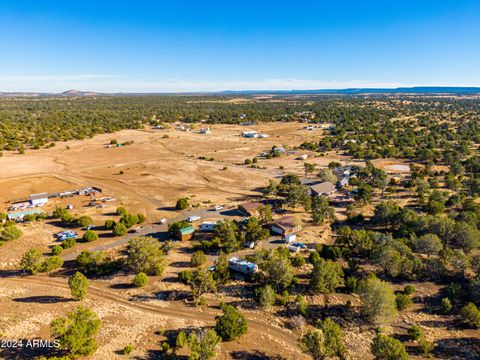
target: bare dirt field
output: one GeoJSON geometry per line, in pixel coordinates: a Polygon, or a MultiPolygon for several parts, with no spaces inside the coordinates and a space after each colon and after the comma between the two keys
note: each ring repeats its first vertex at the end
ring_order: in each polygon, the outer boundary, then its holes
{"type": "MultiPolygon", "coordinates": [[[[125,206],[130,212],[146,214],[149,227],[163,217],[170,219],[180,216],[171,209],[178,198],[186,196],[202,211],[214,204],[235,205],[259,194],[258,189],[266,185],[269,180],[291,172],[303,175],[305,161],[295,160],[300,155],[309,155],[306,161],[317,165],[318,170],[333,161],[362,165],[333,152],[324,156],[297,149],[295,154],[272,159],[260,158],[255,167],[244,166],[244,161],[261,155],[275,145],[290,149],[305,141],[317,141],[322,130],[304,131],[301,123],[272,123],[245,127],[237,125],[212,125],[210,134],[179,131],[173,127],[163,130],[126,130],[111,134],[104,134],[88,140],[58,143],[53,148],[27,151],[25,155],[6,153],[0,160],[0,212],[10,205],[8,201],[41,192],[55,193],[94,185],[104,190],[100,196],[113,196],[116,201],[104,203],[105,208],[89,207],[90,196],[50,199],[45,211],[50,212],[57,206],[73,205],[72,214],[91,216],[100,238],[93,243],[80,243],[62,253],[66,256],[112,244],[118,241],[100,227],[108,219],[119,220],[114,211],[119,206],[125,206]],[[271,135],[264,139],[247,139],[240,136],[241,130],[252,129],[271,135]],[[113,138],[120,143],[134,141],[130,146],[106,147],[113,138]]],[[[99,348],[91,359],[123,359],[119,351],[129,343],[135,346],[134,356],[138,359],[161,358],[159,343],[166,339],[165,331],[213,325],[221,300],[239,305],[249,320],[249,333],[236,341],[222,343],[218,359],[306,359],[296,344],[301,330],[290,330],[286,325],[288,320],[277,307],[267,312],[258,310],[245,295],[249,284],[234,281],[214,294],[205,295],[207,306],[192,307],[180,300],[169,300],[170,294],[187,292],[188,288],[175,280],[179,271],[190,269],[191,242],[176,243],[177,249],[167,256],[168,266],[161,277],[150,277],[148,285],[141,289],[131,287],[132,275],[123,273],[90,281],[87,299],[81,302],[93,309],[104,322],[98,339],[99,348]]],[[[5,243],[0,250],[0,338],[49,338],[49,322],[80,304],[71,298],[65,273],[22,277],[16,271],[21,254],[34,246],[47,253],[51,245],[58,244],[52,235],[61,229],[54,220],[19,225],[24,235],[20,239],[5,243]]],[[[408,325],[418,321],[426,330],[427,339],[438,341],[445,354],[453,342],[460,348],[478,335],[478,331],[450,331],[448,317],[435,315],[427,307],[416,306],[401,314],[390,330],[396,333],[405,333],[408,325]]],[[[371,359],[370,343],[375,333],[366,327],[353,321],[343,325],[348,353],[353,359],[371,359]]],[[[308,244],[332,242],[329,226],[309,226],[299,234],[299,240],[308,244]]],[[[375,165],[401,177],[408,172],[408,164],[394,159],[375,161],[375,165]]],[[[417,296],[436,299],[442,288],[428,283],[416,283],[417,296]]],[[[345,192],[333,195],[337,219],[344,220],[349,198],[345,192]]],[[[331,305],[359,302],[353,295],[336,294],[329,300],[331,305]]],[[[0,354],[0,358],[27,359],[39,354],[12,352],[0,354]]],[[[401,203],[409,201],[408,193],[388,194],[391,199],[401,203]]],[[[308,301],[318,308],[323,304],[323,297],[312,298],[308,301]]],[[[475,359],[475,351],[465,345],[464,350],[474,355],[461,357],[475,359]]],[[[309,214],[297,214],[305,224],[309,221],[309,214]]],[[[111,254],[121,251],[121,246],[109,248],[111,254]]],[[[213,258],[208,256],[207,266],[213,264],[213,258]]],[[[241,250],[242,255],[253,251],[241,250]]],[[[274,245],[262,244],[266,248],[274,245]]]]}

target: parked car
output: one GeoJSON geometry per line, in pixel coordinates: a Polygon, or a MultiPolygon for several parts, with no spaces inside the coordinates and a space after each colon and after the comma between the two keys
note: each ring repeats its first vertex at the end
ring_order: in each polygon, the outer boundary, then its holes
{"type": "Polygon", "coordinates": [[[166,224],[167,223],[167,219],[165,218],[161,218],[163,219],[160,219],[159,223],[162,224],[166,224]]]}
{"type": "Polygon", "coordinates": [[[224,207],[220,205],[216,205],[215,207],[214,205],[214,210],[217,211],[219,211],[223,209],[224,207]]]}
{"type": "Polygon", "coordinates": [[[86,230],[90,230],[94,228],[96,226],[94,225],[89,225],[84,229],[86,230]]]}
{"type": "Polygon", "coordinates": [[[187,218],[188,223],[189,222],[192,222],[200,220],[202,218],[199,216],[194,216],[196,215],[192,216],[191,216],[187,218]]]}

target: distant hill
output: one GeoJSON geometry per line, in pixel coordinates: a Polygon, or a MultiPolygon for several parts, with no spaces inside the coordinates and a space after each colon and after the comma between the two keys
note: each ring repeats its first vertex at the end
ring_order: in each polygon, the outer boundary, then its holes
{"type": "Polygon", "coordinates": [[[300,90],[266,90],[224,91],[219,93],[226,94],[342,94],[346,95],[365,94],[475,94],[480,93],[480,87],[401,87],[397,88],[359,88],[337,89],[300,90]]]}
{"type": "Polygon", "coordinates": [[[160,96],[180,94],[185,95],[240,95],[271,94],[286,95],[290,94],[299,95],[303,94],[350,95],[387,94],[416,94],[420,95],[445,94],[459,95],[476,94],[480,94],[480,87],[400,87],[398,88],[358,88],[336,89],[297,90],[229,90],[214,92],[185,92],[169,93],[165,92],[151,93],[104,93],[88,91],[70,90],[61,93],[7,92],[0,92],[0,97],[37,97],[44,96],[83,97],[106,96],[160,96]]]}

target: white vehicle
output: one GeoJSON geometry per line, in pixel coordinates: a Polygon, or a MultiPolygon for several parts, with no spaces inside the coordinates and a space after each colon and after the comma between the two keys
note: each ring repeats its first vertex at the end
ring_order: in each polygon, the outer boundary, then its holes
{"type": "Polygon", "coordinates": [[[219,211],[223,209],[224,207],[220,205],[216,205],[214,208],[215,211],[219,211]]]}
{"type": "Polygon", "coordinates": [[[290,252],[297,253],[301,251],[301,248],[297,246],[293,245],[288,245],[287,248],[290,252]]]}
{"type": "Polygon", "coordinates": [[[188,223],[189,222],[192,222],[200,220],[202,218],[199,216],[194,216],[196,215],[192,216],[191,216],[187,218],[188,223]]]}
{"type": "Polygon", "coordinates": [[[254,249],[255,247],[255,242],[251,241],[249,242],[245,242],[244,244],[245,248],[254,249]]]}
{"type": "Polygon", "coordinates": [[[168,221],[167,220],[166,218],[162,218],[159,222],[161,223],[159,224],[164,224],[168,221]]]}
{"type": "Polygon", "coordinates": [[[254,263],[243,260],[237,257],[233,257],[228,260],[228,263],[229,269],[246,274],[252,274],[258,271],[258,266],[254,263]]]}
{"type": "Polygon", "coordinates": [[[285,235],[285,239],[284,237],[286,243],[289,244],[290,244],[296,241],[296,234],[289,234],[285,235]]]}

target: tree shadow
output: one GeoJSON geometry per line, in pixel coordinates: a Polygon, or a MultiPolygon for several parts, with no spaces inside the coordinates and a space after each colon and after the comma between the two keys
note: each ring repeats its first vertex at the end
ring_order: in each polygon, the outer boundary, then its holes
{"type": "Polygon", "coordinates": [[[40,303],[44,304],[51,303],[55,303],[68,302],[73,301],[73,299],[60,296],[49,295],[45,295],[43,296],[33,296],[13,299],[13,301],[17,302],[30,303],[40,303]]]}
{"type": "Polygon", "coordinates": [[[131,289],[135,287],[135,285],[131,283],[116,283],[118,284],[113,284],[109,286],[110,288],[115,289],[123,289],[123,290],[127,289],[131,289]]]}
{"type": "Polygon", "coordinates": [[[254,351],[236,351],[231,353],[230,355],[232,359],[237,360],[268,360],[266,359],[275,360],[282,360],[286,359],[286,358],[280,355],[268,355],[263,352],[256,350],[252,350],[254,351]]]}
{"type": "Polygon", "coordinates": [[[453,338],[441,339],[435,342],[436,347],[432,354],[433,354],[434,358],[443,359],[462,359],[469,360],[480,359],[480,339],[471,337],[469,338],[464,337],[462,338],[453,338]]]}

